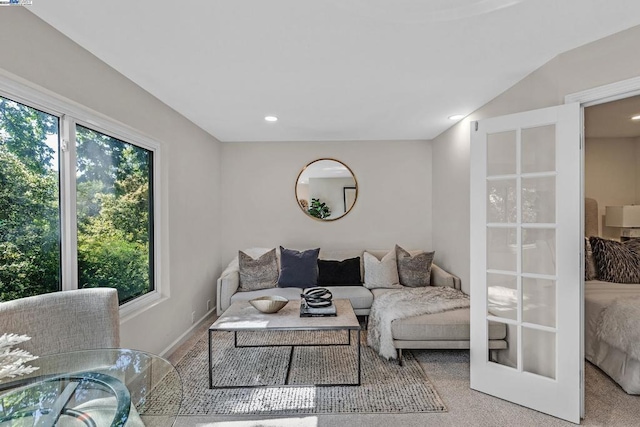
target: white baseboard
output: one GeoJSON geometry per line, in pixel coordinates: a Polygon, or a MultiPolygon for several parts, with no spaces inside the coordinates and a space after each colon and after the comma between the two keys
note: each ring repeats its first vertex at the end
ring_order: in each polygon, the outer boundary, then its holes
{"type": "Polygon", "coordinates": [[[205,321],[211,314],[215,313],[216,309],[215,307],[210,310],[174,341],[159,354],[162,357],[166,357],[171,354],[185,342],[189,339],[194,330],[201,326],[205,321]]]}

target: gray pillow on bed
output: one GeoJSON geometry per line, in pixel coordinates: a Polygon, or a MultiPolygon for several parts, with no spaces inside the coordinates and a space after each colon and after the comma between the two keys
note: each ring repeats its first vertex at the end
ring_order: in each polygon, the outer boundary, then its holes
{"type": "Polygon", "coordinates": [[[622,243],[626,246],[626,247],[630,249],[640,256],[640,239],[636,238],[632,238],[622,243]]]}
{"type": "Polygon", "coordinates": [[[597,280],[598,278],[597,271],[594,257],[592,248],[590,243],[589,238],[585,237],[585,273],[584,281],[597,280]]]}
{"type": "Polygon", "coordinates": [[[636,241],[629,244],[624,243],[592,236],[589,239],[596,265],[597,271],[597,275],[600,280],[617,283],[640,283],[640,253],[636,251],[636,241]]]}

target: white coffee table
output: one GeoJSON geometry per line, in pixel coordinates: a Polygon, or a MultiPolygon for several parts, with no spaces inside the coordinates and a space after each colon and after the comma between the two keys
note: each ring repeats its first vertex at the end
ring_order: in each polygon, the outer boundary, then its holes
{"type": "Polygon", "coordinates": [[[217,331],[234,332],[234,344],[235,348],[248,347],[257,347],[290,346],[291,350],[289,357],[285,386],[288,384],[294,348],[303,345],[275,344],[252,346],[238,346],[237,332],[282,331],[348,331],[348,344],[302,344],[307,346],[311,345],[318,346],[351,345],[351,330],[357,331],[357,382],[353,383],[311,384],[317,386],[359,386],[361,382],[361,352],[360,335],[361,327],[351,305],[350,301],[346,299],[338,299],[333,301],[336,307],[337,315],[329,317],[300,317],[300,300],[290,300],[285,307],[276,313],[269,314],[261,313],[247,302],[243,301],[234,302],[209,328],[209,344],[208,348],[209,358],[209,388],[230,388],[263,387],[254,385],[213,386],[212,365],[212,334],[217,331]]]}

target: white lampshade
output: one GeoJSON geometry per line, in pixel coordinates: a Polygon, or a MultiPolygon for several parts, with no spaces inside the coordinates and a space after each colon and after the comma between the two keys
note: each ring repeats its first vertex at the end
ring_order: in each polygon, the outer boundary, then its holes
{"type": "Polygon", "coordinates": [[[640,205],[627,205],[625,206],[606,206],[606,213],[605,226],[615,227],[630,228],[640,227],[640,205]]]}

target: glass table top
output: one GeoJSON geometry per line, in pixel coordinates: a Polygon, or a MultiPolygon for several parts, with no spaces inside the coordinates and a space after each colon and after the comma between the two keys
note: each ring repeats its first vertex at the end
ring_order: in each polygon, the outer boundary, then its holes
{"type": "Polygon", "coordinates": [[[141,351],[124,349],[99,349],[73,352],[44,356],[28,363],[39,369],[30,374],[12,379],[0,379],[0,426],[138,426],[170,426],[174,423],[182,402],[182,384],[178,373],[170,362],[161,357],[141,351]]]}

